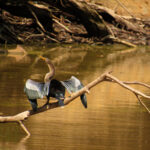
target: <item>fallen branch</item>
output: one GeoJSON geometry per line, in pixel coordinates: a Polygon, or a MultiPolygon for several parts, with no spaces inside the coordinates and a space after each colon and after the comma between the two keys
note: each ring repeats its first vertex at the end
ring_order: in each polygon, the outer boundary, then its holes
{"type": "MultiPolygon", "coordinates": [[[[22,112],[16,115],[12,116],[1,116],[0,119],[0,123],[16,122],[18,123],[19,121],[19,123],[22,128],[27,134],[29,136],[30,136],[30,132],[27,129],[23,123],[23,121],[27,119],[29,116],[33,115],[46,111],[50,109],[58,108],[59,107],[58,102],[54,102],[56,103],[51,103],[43,106],[37,109],[37,111],[30,110],[22,112]]],[[[104,79],[106,75],[104,74],[102,75],[92,82],[90,83],[86,86],[77,92],[72,94],[70,97],[65,98],[64,103],[64,105],[67,105],[68,104],[76,98],[84,93],[89,93],[89,89],[90,89],[99,83],[103,81],[104,81],[104,79]]]]}
{"type": "Polygon", "coordinates": [[[25,40],[27,40],[33,37],[41,37],[46,36],[42,33],[40,34],[32,34],[25,38],[25,40]]]}
{"type": "Polygon", "coordinates": [[[31,8],[29,8],[29,9],[34,17],[36,21],[36,22],[40,28],[41,28],[43,32],[47,32],[46,31],[43,26],[40,22],[34,11],[33,12],[31,8]]]}
{"type": "MultiPolygon", "coordinates": [[[[114,82],[126,89],[127,89],[135,94],[141,105],[150,113],[150,111],[140,98],[139,96],[149,99],[150,99],[150,96],[148,96],[138,90],[135,89],[125,84],[137,84],[148,87],[149,88],[150,86],[149,86],[146,84],[139,82],[127,82],[121,81],[112,75],[111,76],[110,72],[106,72],[90,83],[88,84],[83,88],[77,92],[72,94],[64,100],[64,105],[68,105],[71,102],[76,99],[76,98],[84,93],[89,93],[89,90],[98,84],[104,81],[114,82]]],[[[0,123],[17,122],[18,124],[18,121],[20,125],[27,134],[28,135],[30,135],[30,133],[27,129],[23,123],[23,121],[27,119],[29,117],[36,114],[44,112],[51,109],[58,108],[60,107],[58,103],[59,102],[53,102],[55,103],[50,103],[41,107],[38,108],[37,111],[29,110],[22,112],[13,116],[1,116],[0,119],[0,123]]]]}
{"type": "MultiPolygon", "coordinates": [[[[0,119],[0,123],[13,122],[23,121],[29,117],[29,116],[33,115],[46,111],[50,109],[53,109],[59,107],[58,102],[53,102],[55,103],[50,103],[41,107],[38,108],[37,111],[33,112],[35,111],[29,110],[25,111],[13,116],[1,116],[0,119]]],[[[104,79],[106,75],[104,74],[102,75],[95,80],[90,83],[86,86],[77,92],[72,94],[72,95],[66,98],[65,97],[64,104],[65,105],[67,105],[68,104],[76,98],[84,93],[88,93],[89,88],[90,89],[99,83],[103,81],[104,81],[104,79]]]]}
{"type": "Polygon", "coordinates": [[[129,47],[134,47],[132,48],[138,47],[136,45],[126,41],[118,38],[113,35],[111,36],[107,36],[102,39],[103,41],[106,40],[110,40],[116,43],[119,43],[125,45],[129,47]]]}
{"type": "Polygon", "coordinates": [[[66,30],[67,32],[72,33],[72,31],[67,27],[58,21],[59,20],[53,19],[53,21],[66,30]]]}

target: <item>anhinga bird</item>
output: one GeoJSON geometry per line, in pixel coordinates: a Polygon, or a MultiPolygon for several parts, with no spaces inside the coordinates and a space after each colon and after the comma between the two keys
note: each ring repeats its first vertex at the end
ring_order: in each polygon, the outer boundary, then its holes
{"type": "MultiPolygon", "coordinates": [[[[55,69],[54,66],[48,58],[45,58],[41,56],[39,57],[44,60],[47,64],[48,65],[49,71],[45,76],[44,81],[44,83],[34,81],[30,79],[27,80],[24,88],[24,92],[25,92],[31,104],[33,110],[36,111],[37,109],[37,99],[42,98],[45,96],[47,97],[47,101],[45,105],[49,103],[50,97],[53,97],[57,99],[60,106],[64,106],[63,99],[64,101],[65,95],[65,88],[67,89],[69,93],[71,93],[76,92],[82,88],[83,88],[83,84],[77,78],[73,76],[68,80],[64,81],[59,81],[55,79],[52,79],[55,73],[55,69]]],[[[87,95],[83,94],[79,97],[81,97],[81,100],[85,108],[87,108],[87,103],[86,96],[87,95]]]]}

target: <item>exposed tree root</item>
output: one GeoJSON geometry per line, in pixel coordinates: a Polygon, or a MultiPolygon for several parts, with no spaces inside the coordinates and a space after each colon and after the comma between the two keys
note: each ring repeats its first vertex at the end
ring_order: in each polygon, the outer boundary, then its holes
{"type": "MultiPolygon", "coordinates": [[[[126,45],[135,47],[135,45],[150,45],[150,38],[149,34],[150,32],[150,28],[149,23],[140,19],[135,18],[131,13],[129,18],[117,14],[112,10],[105,7],[101,5],[90,3],[85,2],[87,1],[81,0],[43,0],[35,2],[31,0],[28,2],[24,0],[13,2],[9,1],[9,5],[6,1],[2,0],[0,3],[0,29],[0,43],[20,43],[24,43],[33,41],[54,42],[60,42],[71,43],[75,42],[86,43],[90,43],[89,41],[106,43],[109,42],[114,43],[118,42],[126,45]],[[114,37],[114,40],[103,40],[104,36],[105,37],[111,36],[110,35],[114,37]],[[41,33],[46,36],[38,36],[41,33]],[[32,36],[36,34],[37,36],[32,36]]],[[[127,12],[128,10],[119,3],[127,12]]]]}

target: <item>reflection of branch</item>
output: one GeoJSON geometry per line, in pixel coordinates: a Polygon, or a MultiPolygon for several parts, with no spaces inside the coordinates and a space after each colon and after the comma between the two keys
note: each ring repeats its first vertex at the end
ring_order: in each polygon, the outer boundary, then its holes
{"type": "Polygon", "coordinates": [[[31,136],[28,135],[26,136],[21,139],[19,143],[23,143],[22,144],[26,143],[27,139],[31,136]]]}
{"type": "MultiPolygon", "coordinates": [[[[75,93],[71,94],[71,96],[66,98],[65,97],[64,104],[67,105],[71,102],[76,98],[84,93],[89,93],[89,91],[91,88],[104,81],[114,82],[118,84],[124,88],[127,89],[135,94],[142,105],[149,112],[150,112],[148,108],[146,106],[141,100],[139,97],[139,96],[150,99],[150,96],[148,96],[141,92],[125,84],[129,84],[129,82],[125,82],[121,81],[112,75],[108,72],[103,74],[93,81],[85,86],[85,87],[75,93]]],[[[29,117],[36,114],[44,112],[50,109],[58,108],[59,107],[58,102],[53,102],[55,103],[51,103],[38,108],[36,112],[29,110],[25,111],[13,116],[2,116],[0,117],[0,121],[1,123],[8,122],[19,122],[21,126],[28,135],[30,135],[29,131],[26,128],[23,124],[22,121],[23,121],[29,117]]],[[[137,84],[137,83],[141,85],[145,86],[145,84],[140,82],[130,82],[130,83],[134,84],[133,83],[137,84]]]]}
{"type": "Polygon", "coordinates": [[[16,61],[20,61],[21,60],[26,56],[27,56],[27,52],[26,51],[21,45],[17,45],[17,47],[16,48],[12,50],[8,50],[8,55],[6,56],[11,57],[12,57],[16,59],[16,61]]]}
{"type": "Polygon", "coordinates": [[[28,135],[24,137],[23,137],[15,147],[15,150],[26,150],[26,145],[25,144],[27,140],[30,136],[28,135]]]}

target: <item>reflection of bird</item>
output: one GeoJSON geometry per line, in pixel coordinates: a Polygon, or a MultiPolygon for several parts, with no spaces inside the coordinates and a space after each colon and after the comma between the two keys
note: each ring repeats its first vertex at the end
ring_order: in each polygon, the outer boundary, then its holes
{"type": "MultiPolygon", "coordinates": [[[[64,101],[65,91],[65,86],[69,93],[75,92],[79,90],[83,87],[82,83],[76,78],[72,76],[69,80],[63,81],[59,81],[55,79],[52,79],[55,73],[55,69],[54,66],[48,58],[45,58],[41,56],[41,59],[45,60],[45,61],[47,64],[50,71],[46,74],[44,79],[44,83],[34,81],[30,79],[27,80],[25,86],[24,90],[29,100],[34,111],[38,110],[37,109],[37,99],[42,98],[45,96],[47,97],[47,104],[49,103],[50,97],[53,97],[57,99],[60,106],[64,106],[63,99],[64,101]]],[[[81,96],[81,100],[85,108],[87,108],[87,103],[85,94],[84,94],[82,95],[81,96]]]]}

